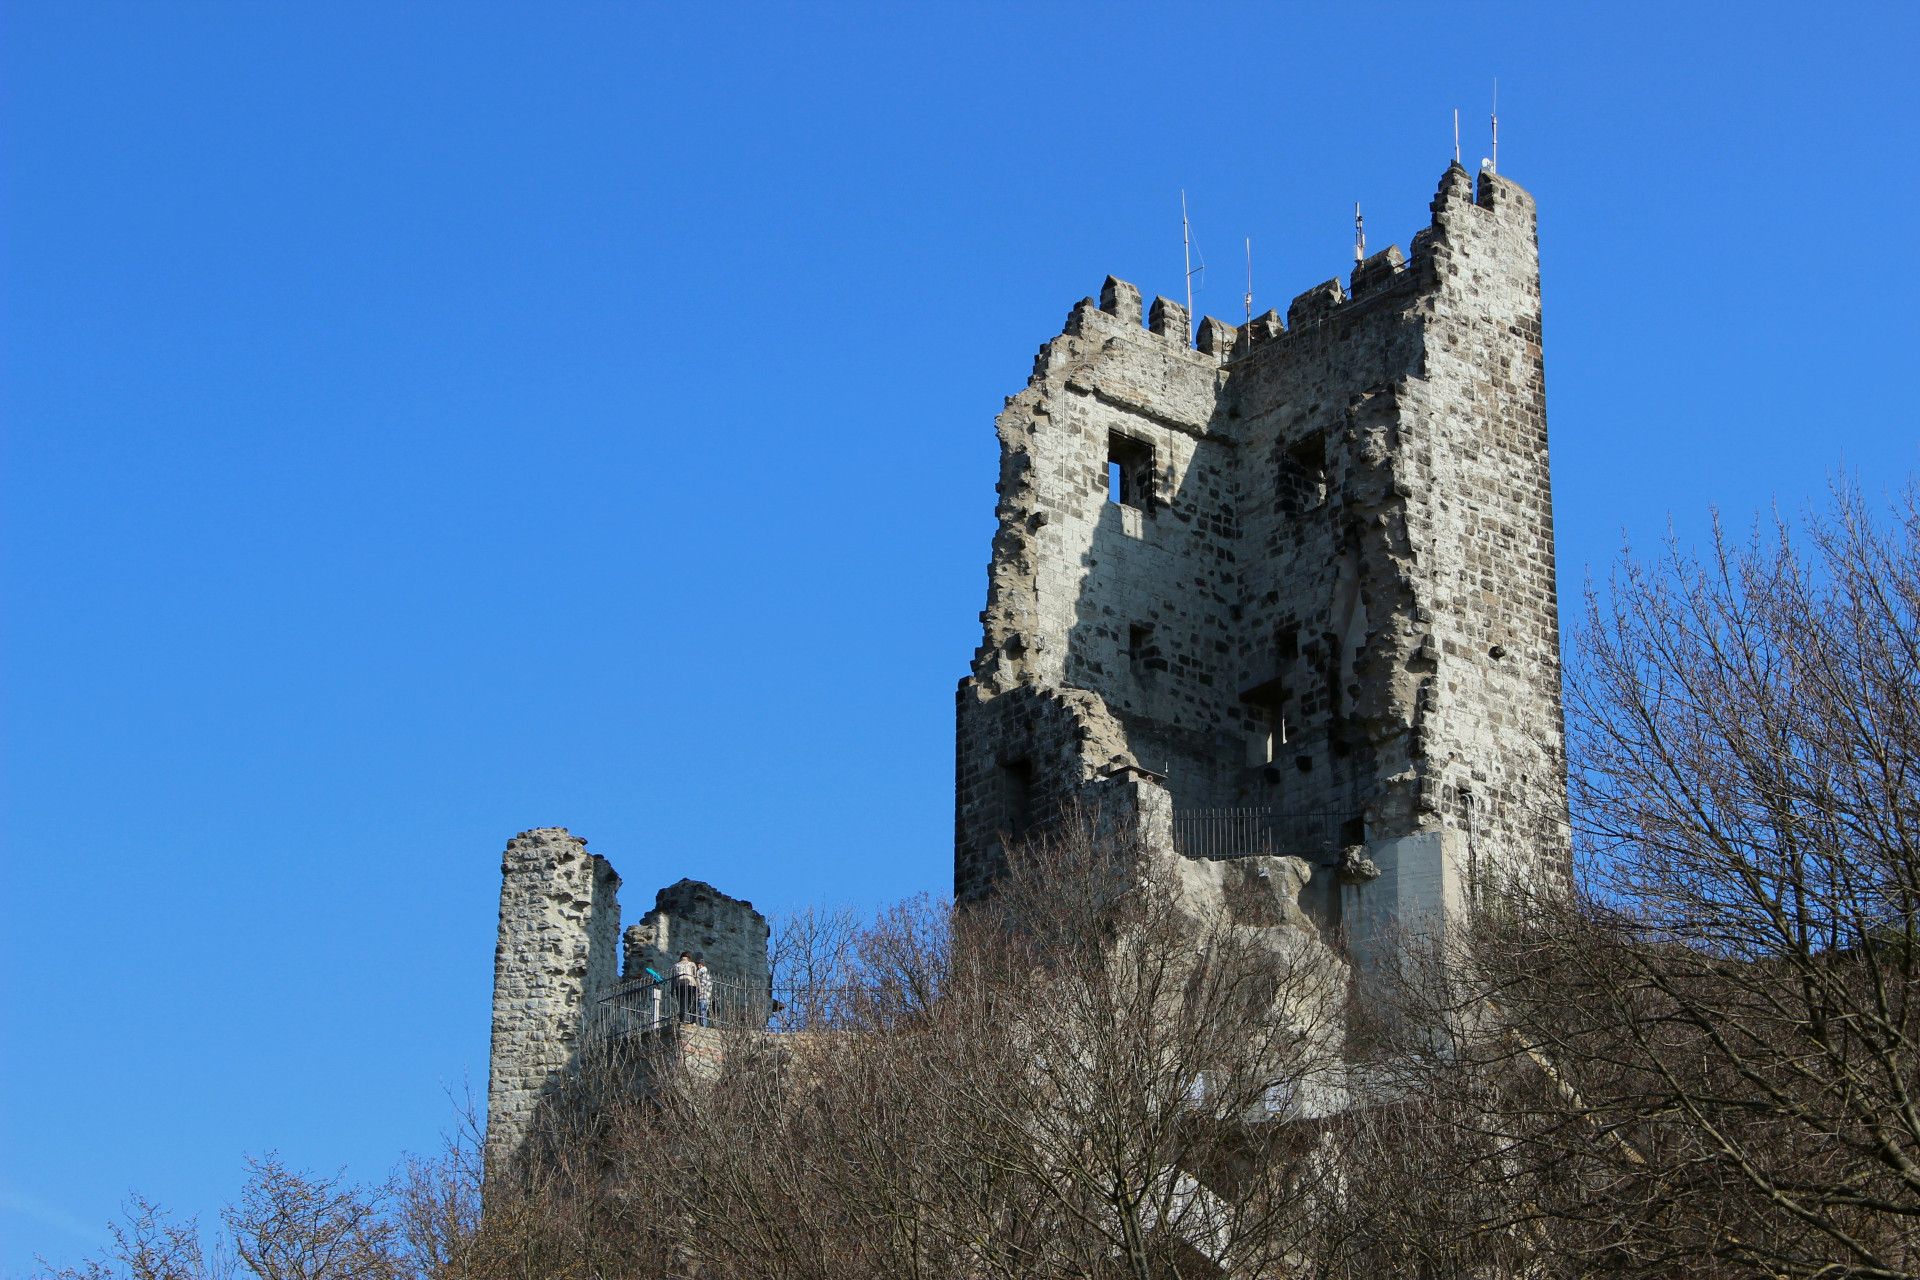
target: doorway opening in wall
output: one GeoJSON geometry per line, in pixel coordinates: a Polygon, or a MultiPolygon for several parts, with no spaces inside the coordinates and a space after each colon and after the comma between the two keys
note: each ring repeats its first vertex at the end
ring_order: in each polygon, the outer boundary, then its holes
{"type": "Polygon", "coordinates": [[[1107,466],[1107,489],[1109,502],[1146,511],[1152,511],[1154,460],[1151,444],[1117,433],[1110,433],[1107,466]]]}

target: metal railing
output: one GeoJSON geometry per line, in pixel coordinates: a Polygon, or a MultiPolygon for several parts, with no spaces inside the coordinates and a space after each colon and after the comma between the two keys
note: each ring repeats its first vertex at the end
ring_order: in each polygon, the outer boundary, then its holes
{"type": "Polygon", "coordinates": [[[682,1008],[672,981],[645,979],[623,981],[616,989],[593,1004],[588,1013],[587,1039],[600,1043],[650,1035],[682,1025],[777,1033],[874,1026],[926,1009],[937,993],[892,982],[822,982],[775,985],[716,980],[704,1003],[697,994],[682,1008]]]}
{"type": "Polygon", "coordinates": [[[1173,815],[1173,837],[1176,850],[1191,858],[1220,859],[1259,854],[1277,854],[1324,860],[1337,856],[1343,845],[1360,841],[1360,815],[1349,812],[1287,812],[1268,806],[1177,809],[1173,815]]]}
{"type": "Polygon", "coordinates": [[[757,1030],[766,1028],[775,1006],[768,985],[712,978],[703,994],[698,984],[686,989],[670,981],[647,978],[624,981],[612,992],[598,1001],[590,1012],[590,1035],[598,1040],[653,1033],[670,1024],[757,1030]]]}

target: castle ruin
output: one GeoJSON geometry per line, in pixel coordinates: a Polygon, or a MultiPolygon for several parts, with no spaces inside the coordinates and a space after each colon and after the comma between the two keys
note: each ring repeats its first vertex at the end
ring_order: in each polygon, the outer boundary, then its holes
{"type": "Polygon", "coordinates": [[[1563,876],[1569,858],[1553,534],[1547,456],[1535,207],[1530,196],[1507,178],[1450,167],[1407,256],[1394,246],[1357,262],[1347,288],[1330,279],[1239,329],[1208,317],[1191,343],[1185,308],[1158,297],[1145,314],[1137,288],[1115,278],[1071,311],[1063,333],[1041,348],[1028,384],[999,415],[999,502],[982,642],[957,697],[955,894],[962,900],[986,891],[1003,859],[1003,844],[1095,795],[1162,812],[1178,852],[1203,859],[1281,853],[1321,868],[1306,889],[1316,916],[1351,942],[1414,913],[1446,918],[1493,881],[1563,876]]]}
{"type": "MultiPolygon", "coordinates": [[[[1286,858],[1300,926],[1361,961],[1415,919],[1445,927],[1491,885],[1563,880],[1569,859],[1553,529],[1547,454],[1534,200],[1509,179],[1454,164],[1443,176],[1425,229],[1355,265],[1347,285],[1330,279],[1240,328],[1205,317],[1195,337],[1185,308],[1115,279],[1075,306],[999,419],[999,499],[981,644],[957,695],[954,891],[963,902],[988,892],[1012,842],[1089,803],[1127,813],[1161,857],[1185,857],[1204,894],[1240,859],[1286,858]]],[[[595,1013],[646,987],[680,949],[698,950],[741,991],[768,990],[766,921],[749,904],[688,880],[667,889],[620,946],[618,875],[565,829],[525,831],[506,846],[495,976],[487,1167],[498,1168],[608,1024],[595,1013]]]]}
{"type": "Polygon", "coordinates": [[[597,1041],[634,1028],[677,1028],[677,1015],[662,979],[682,949],[703,956],[712,970],[730,1023],[765,1022],[770,1003],[767,920],[747,901],[731,897],[701,882],[684,879],[657,893],[654,908],[621,934],[618,891],[622,881],[607,858],[586,852],[587,841],[560,827],[524,831],[509,841],[504,851],[494,978],[485,1162],[489,1177],[509,1164],[534,1125],[541,1107],[559,1097],[597,1041]]]}

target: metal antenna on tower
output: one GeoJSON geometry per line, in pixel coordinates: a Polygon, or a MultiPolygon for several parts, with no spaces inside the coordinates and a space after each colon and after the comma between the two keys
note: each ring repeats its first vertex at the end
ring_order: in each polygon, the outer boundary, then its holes
{"type": "Polygon", "coordinates": [[[1206,269],[1204,254],[1200,254],[1200,264],[1194,267],[1193,260],[1195,251],[1191,232],[1185,193],[1183,188],[1181,196],[1183,234],[1183,243],[1185,254],[1185,269],[1187,309],[1190,318],[1193,314],[1193,279],[1196,274],[1200,276],[1204,285],[1204,273],[1206,269]]]}
{"type": "Polygon", "coordinates": [[[1181,189],[1181,198],[1183,233],[1183,247],[1187,311],[1190,320],[1192,316],[1192,248],[1189,219],[1185,191],[1181,189]]]}
{"type": "Polygon", "coordinates": [[[1498,81],[1496,76],[1493,83],[1493,93],[1491,119],[1491,144],[1490,171],[1498,173],[1498,81]]]}
{"type": "Polygon", "coordinates": [[[1460,164],[1460,145],[1459,110],[1456,106],[1453,110],[1453,158],[1455,166],[1460,164]]]}
{"type": "Polygon", "coordinates": [[[1357,265],[1365,259],[1365,238],[1364,223],[1360,204],[1356,201],[1355,208],[1355,238],[1354,259],[1357,265]]]}
{"type": "Polygon", "coordinates": [[[1250,326],[1252,315],[1253,293],[1253,271],[1251,255],[1251,242],[1248,236],[1246,243],[1247,284],[1244,298],[1246,322],[1250,326]]]}

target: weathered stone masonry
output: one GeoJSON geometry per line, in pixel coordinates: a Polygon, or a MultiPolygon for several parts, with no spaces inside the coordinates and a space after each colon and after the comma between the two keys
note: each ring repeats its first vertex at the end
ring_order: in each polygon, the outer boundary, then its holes
{"type": "Polygon", "coordinates": [[[496,1169],[516,1151],[541,1102],[558,1088],[566,1073],[577,1065],[582,1048],[583,1010],[612,991],[617,972],[619,878],[605,859],[586,852],[586,841],[559,827],[525,831],[509,842],[503,855],[498,939],[495,960],[486,1157],[488,1171],[496,1169]]]}
{"type": "Polygon", "coordinates": [[[1310,893],[1328,920],[1349,929],[1416,910],[1447,913],[1497,877],[1560,876],[1568,859],[1553,540],[1546,446],[1535,210],[1531,196],[1506,178],[1449,168],[1407,259],[1392,247],[1356,265],[1347,290],[1329,280],[1241,329],[1207,317],[1193,344],[1184,308],[1157,298],[1143,326],[1139,291],[1118,279],[1075,307],[1000,417],[999,505],[981,647],[958,691],[955,890],[963,898],[983,892],[1001,863],[1003,838],[1049,820],[1069,799],[1156,782],[1170,794],[1175,837],[1214,857],[1242,851],[1205,838],[1211,819],[1238,831],[1256,814],[1264,851],[1299,855],[1330,870],[1342,849],[1365,849],[1378,881],[1320,875],[1310,893]]]}
{"type": "Polygon", "coordinates": [[[652,990],[647,966],[669,975],[672,960],[682,948],[705,956],[718,984],[733,990],[768,991],[767,920],[749,902],[732,898],[699,881],[683,880],[657,894],[655,908],[625,932],[625,972],[621,972],[620,878],[606,859],[586,852],[586,841],[561,827],[525,831],[509,842],[504,853],[495,966],[485,1165],[489,1178],[509,1165],[537,1121],[541,1107],[558,1098],[601,1038],[632,1027],[633,1019],[607,1016],[629,1005],[645,1013],[652,1002],[636,995],[652,990]]]}
{"type": "Polygon", "coordinates": [[[649,968],[665,976],[683,949],[704,957],[721,988],[743,994],[757,991],[763,1003],[770,998],[767,967],[769,931],[766,919],[751,904],[731,897],[702,882],[684,879],[658,892],[653,910],[625,931],[625,974],[637,978],[649,968]]]}

